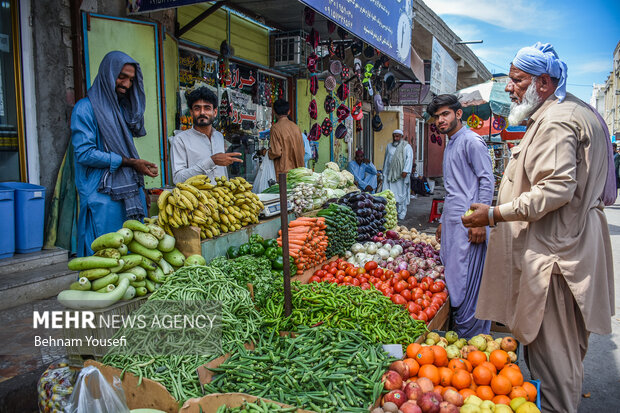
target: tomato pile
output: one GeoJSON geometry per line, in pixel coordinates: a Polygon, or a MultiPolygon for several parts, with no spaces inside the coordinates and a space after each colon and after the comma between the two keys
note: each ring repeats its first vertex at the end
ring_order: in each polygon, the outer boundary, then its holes
{"type": "Polygon", "coordinates": [[[315,271],[309,282],[328,282],[340,285],[358,286],[366,290],[374,287],[388,297],[396,304],[401,305],[407,309],[413,318],[427,322],[432,319],[447,299],[448,295],[444,281],[425,277],[419,281],[406,270],[396,272],[379,268],[377,262],[373,261],[367,262],[364,267],[357,267],[341,259],[338,259],[322,266],[319,270],[315,271]]]}

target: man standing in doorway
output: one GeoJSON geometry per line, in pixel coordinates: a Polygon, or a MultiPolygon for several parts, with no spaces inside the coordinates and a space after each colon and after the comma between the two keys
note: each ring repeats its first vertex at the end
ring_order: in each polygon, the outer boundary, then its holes
{"type": "Polygon", "coordinates": [[[272,127],[270,133],[270,148],[268,154],[269,158],[273,160],[277,179],[281,173],[287,174],[289,170],[304,166],[304,158],[305,150],[301,131],[295,123],[288,119],[290,112],[288,101],[279,99],[274,102],[273,109],[276,115],[277,122],[272,127]]]}
{"type": "Polygon", "coordinates": [[[348,169],[355,178],[355,183],[362,191],[371,192],[375,192],[377,185],[377,171],[375,166],[370,161],[370,160],[364,157],[364,152],[360,149],[355,152],[355,159],[349,162],[347,170],[348,169]]]}
{"type": "Polygon", "coordinates": [[[467,228],[499,225],[491,231],[476,315],[480,319],[492,319],[507,325],[515,337],[525,345],[525,359],[533,378],[541,380],[542,412],[577,412],[582,393],[583,365],[590,333],[607,334],[611,333],[611,317],[614,313],[614,278],[610,235],[603,207],[615,201],[611,147],[606,125],[593,108],[567,92],[567,65],[560,60],[552,45],[538,43],[518,51],[511,65],[506,89],[512,101],[509,124],[517,124],[528,118],[526,133],[518,146],[514,147],[499,188],[496,208],[485,204],[471,204],[473,213],[461,218],[467,228]]]}
{"type": "Polygon", "coordinates": [[[144,175],[154,177],[158,175],[158,169],[155,164],[139,158],[133,139],[145,135],[144,120],[145,98],[140,65],[129,56],[119,51],[107,53],[100,64],[98,73],[86,97],[76,103],[71,115],[71,137],[75,159],[75,178],[79,199],[79,207],[77,252],[78,256],[92,255],[91,244],[94,239],[106,233],[117,231],[127,219],[143,219],[147,211],[144,189],[144,175]]]}
{"type": "Polygon", "coordinates": [[[435,97],[426,110],[435,119],[435,123],[441,134],[447,134],[448,140],[443,160],[443,174],[446,193],[441,222],[436,232],[436,238],[441,244],[441,259],[445,267],[445,276],[450,297],[455,330],[460,337],[472,337],[479,334],[489,334],[491,321],[475,319],[474,315],[476,308],[487,246],[487,228],[465,228],[460,219],[472,203],[492,204],[494,185],[491,159],[487,145],[479,135],[462,125],[462,107],[456,96],[446,94],[435,97]]]}
{"type": "Polygon", "coordinates": [[[413,150],[411,146],[403,137],[403,131],[399,129],[393,130],[393,142],[387,145],[383,167],[383,173],[385,181],[384,185],[384,189],[389,189],[394,193],[397,205],[398,219],[403,220],[406,215],[408,206],[410,202],[410,175],[413,164],[413,150]]]}
{"type": "Polygon", "coordinates": [[[193,127],[182,132],[175,136],[172,145],[172,154],[173,160],[172,164],[173,180],[175,184],[186,180],[194,175],[205,175],[209,177],[212,183],[215,183],[215,178],[228,177],[227,166],[235,162],[244,162],[239,157],[243,154],[236,152],[226,153],[223,135],[212,126],[217,114],[218,100],[216,94],[206,87],[200,87],[190,92],[187,96],[187,101],[193,121],[193,127]]]}

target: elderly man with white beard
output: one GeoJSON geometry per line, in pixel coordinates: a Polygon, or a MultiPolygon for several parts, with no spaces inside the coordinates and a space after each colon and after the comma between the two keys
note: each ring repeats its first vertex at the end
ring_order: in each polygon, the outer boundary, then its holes
{"type": "Polygon", "coordinates": [[[580,399],[583,376],[583,363],[590,333],[607,334],[611,333],[611,317],[614,313],[614,288],[611,246],[608,227],[603,208],[615,201],[613,166],[609,136],[604,122],[591,107],[566,91],[567,68],[550,44],[537,43],[519,51],[511,64],[507,89],[513,102],[509,122],[515,125],[528,118],[526,132],[520,144],[514,148],[499,189],[496,208],[481,204],[471,204],[472,214],[461,218],[467,228],[487,226],[496,227],[491,230],[476,314],[478,319],[490,319],[506,324],[518,340],[525,344],[525,359],[533,378],[541,380],[543,412],[576,412],[580,399]]]}

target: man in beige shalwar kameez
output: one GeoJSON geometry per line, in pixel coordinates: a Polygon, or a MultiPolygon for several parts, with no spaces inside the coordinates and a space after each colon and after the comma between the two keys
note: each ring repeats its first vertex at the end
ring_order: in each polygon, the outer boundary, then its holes
{"type": "Polygon", "coordinates": [[[493,320],[506,324],[518,340],[524,344],[526,361],[533,377],[541,381],[543,412],[577,412],[583,380],[583,363],[590,333],[609,334],[614,310],[612,254],[607,221],[603,210],[609,172],[609,143],[606,131],[591,107],[565,91],[567,67],[557,56],[551,45],[537,43],[518,52],[511,66],[507,88],[513,102],[509,124],[517,124],[529,117],[526,132],[520,144],[514,148],[499,189],[496,208],[480,204],[471,205],[474,213],[461,219],[466,227],[478,227],[502,222],[491,231],[476,314],[476,318],[493,320]]]}

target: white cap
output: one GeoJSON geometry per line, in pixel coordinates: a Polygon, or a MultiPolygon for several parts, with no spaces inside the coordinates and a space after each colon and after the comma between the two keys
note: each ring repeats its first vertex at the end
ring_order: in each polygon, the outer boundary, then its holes
{"type": "Polygon", "coordinates": [[[393,131],[393,134],[397,134],[404,135],[403,131],[399,129],[397,129],[393,131]]]}

